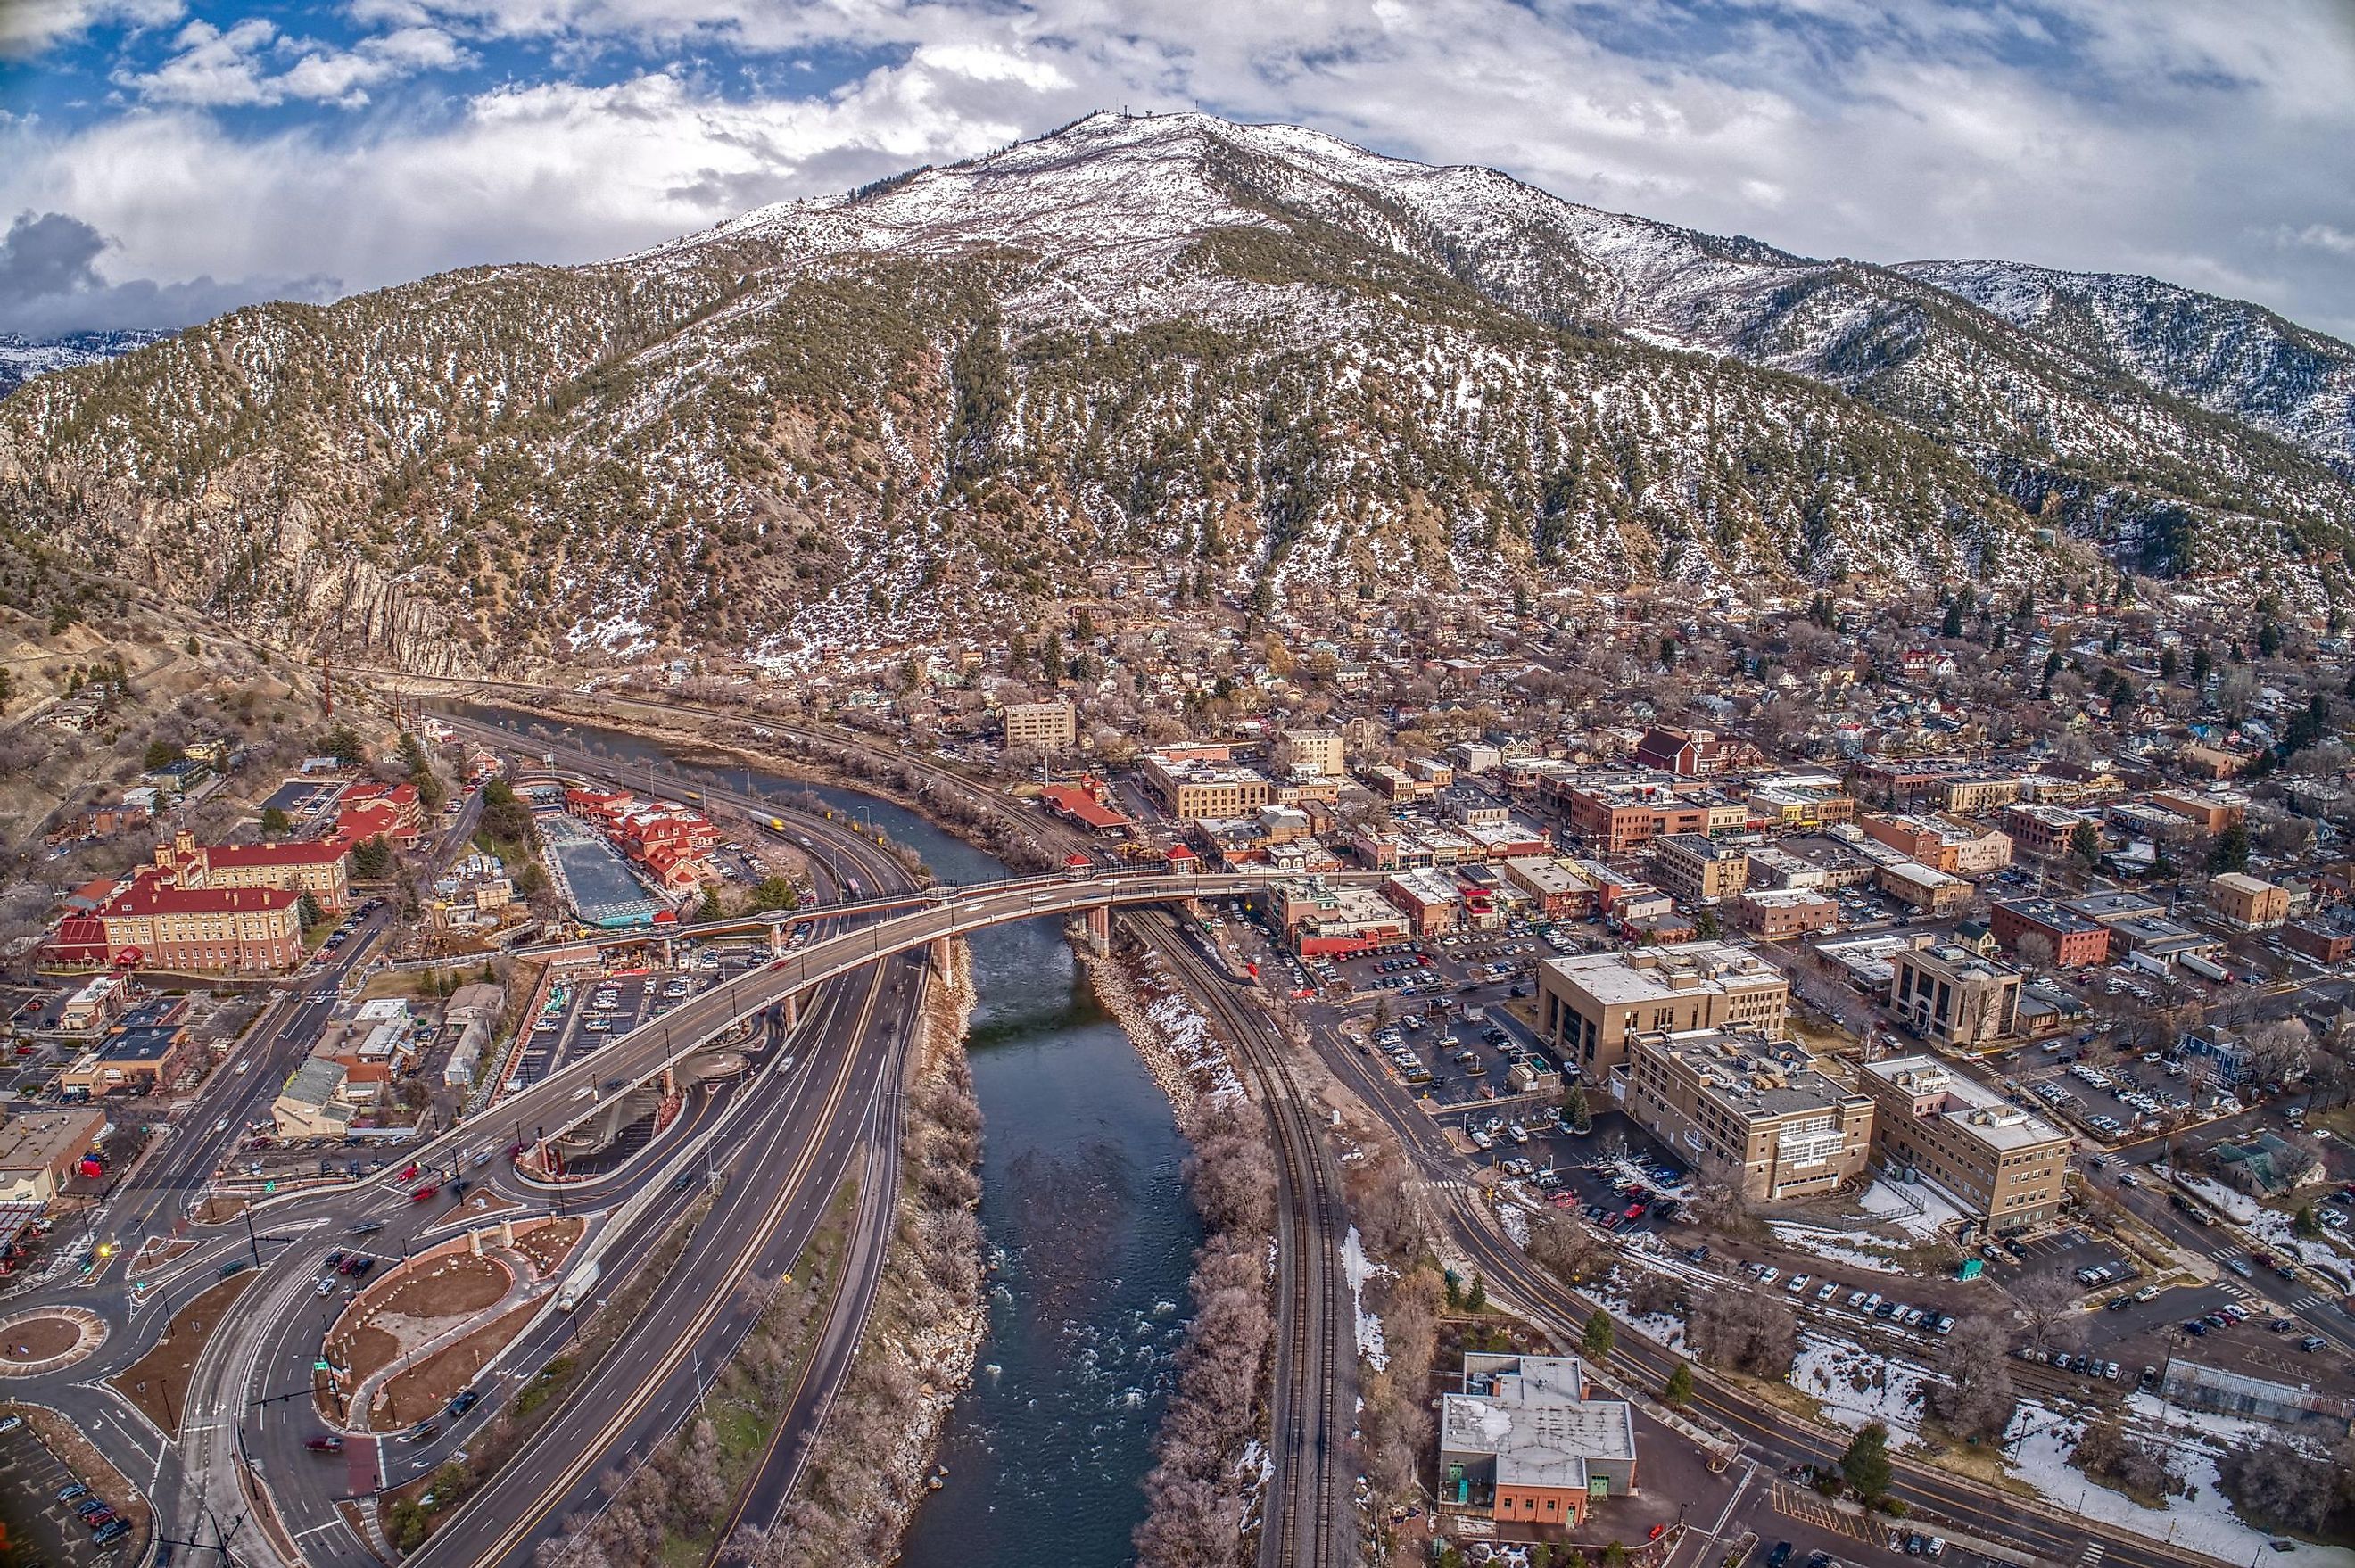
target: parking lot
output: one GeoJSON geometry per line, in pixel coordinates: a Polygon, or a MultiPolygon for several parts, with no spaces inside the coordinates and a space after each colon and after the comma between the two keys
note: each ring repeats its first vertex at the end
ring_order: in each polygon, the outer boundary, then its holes
{"type": "Polygon", "coordinates": [[[2010,1065],[2023,1090],[2046,1110],[2067,1116],[2108,1140],[2146,1136],[2192,1117],[2197,1088],[2190,1067],[2156,1051],[2136,1056],[2073,1047],[2024,1054],[2010,1065]]]}
{"type": "Polygon", "coordinates": [[[613,1039],[658,1018],[733,970],[759,962],[765,955],[745,952],[730,960],[715,952],[709,967],[677,970],[623,970],[600,976],[586,975],[559,983],[529,1031],[509,1091],[536,1083],[549,1073],[590,1055],[613,1039]]]}
{"type": "Polygon", "coordinates": [[[135,1531],[110,1547],[95,1543],[92,1530],[76,1512],[74,1504],[86,1500],[83,1497],[61,1501],[60,1492],[78,1484],[77,1478],[21,1418],[0,1417],[0,1421],[17,1419],[17,1425],[0,1435],[0,1516],[5,1526],[9,1563],[109,1564],[127,1559],[123,1547],[142,1539],[135,1531]]]}
{"type": "Polygon", "coordinates": [[[2038,1275],[2047,1275],[2063,1279],[2081,1294],[2105,1294],[2140,1276],[2140,1270],[2124,1252],[2102,1239],[2073,1226],[2023,1240],[1994,1244],[1994,1258],[1983,1248],[1980,1254],[1989,1275],[2012,1289],[2038,1275]],[[2105,1270],[2106,1277],[2092,1278],[2105,1270]]]}

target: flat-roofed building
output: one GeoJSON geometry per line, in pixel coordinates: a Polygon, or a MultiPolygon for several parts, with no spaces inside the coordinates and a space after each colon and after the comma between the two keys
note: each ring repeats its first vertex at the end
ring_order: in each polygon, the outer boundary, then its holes
{"type": "Polygon", "coordinates": [[[1382,892],[1411,918],[1417,935],[1432,935],[1453,929],[1456,923],[1462,891],[1452,875],[1435,868],[1418,868],[1394,873],[1382,883],[1382,892]]]}
{"type": "Polygon", "coordinates": [[[2005,901],[1992,906],[1991,929],[1996,941],[2007,951],[2019,957],[2021,939],[2031,936],[2049,945],[2051,954],[2047,962],[2058,968],[2082,967],[2106,962],[2111,936],[2107,926],[2049,899],[2005,901]]]}
{"type": "Polygon", "coordinates": [[[1675,1034],[1642,1033],[1631,1039],[1625,1065],[1624,1107],[1636,1120],[1690,1160],[1721,1168],[1753,1203],[1822,1195],[1864,1172],[1871,1151],[1872,1099],[1826,1076],[1802,1050],[1750,1031],[1709,1029],[1675,1034]]]}
{"type": "Polygon", "coordinates": [[[1145,758],[1138,773],[1146,790],[1171,816],[1184,820],[1247,816],[1273,800],[1273,782],[1254,770],[1220,762],[1191,760],[1154,753],[1145,758]]]}
{"type": "Polygon", "coordinates": [[[1574,864],[1551,858],[1525,856],[1507,859],[1502,864],[1506,880],[1530,899],[1547,919],[1579,918],[1593,914],[1599,901],[1598,889],[1574,864]]]}
{"type": "Polygon", "coordinates": [[[2006,807],[2001,821],[2018,853],[2041,859],[2057,859],[2069,853],[2071,838],[2078,827],[2091,823],[2092,818],[2063,806],[2023,800],[2006,807]]]}
{"type": "Polygon", "coordinates": [[[78,1161],[95,1147],[109,1124],[106,1113],[96,1108],[40,1108],[0,1118],[0,1203],[46,1203],[54,1199],[70,1177],[78,1161]]]}
{"type": "Polygon", "coordinates": [[[1539,1032],[1551,1042],[1556,1057],[1591,1077],[1608,1072],[1625,1060],[1626,1039],[1637,1032],[1680,1032],[1745,1025],[1772,1039],[1782,1036],[1789,995],[1789,983],[1781,971],[1751,950],[1721,942],[1695,942],[1624,952],[1580,955],[1542,961],[1538,971],[1539,1032]]]}
{"type": "Polygon", "coordinates": [[[1894,955],[1891,1007],[1908,1026],[1925,1039],[1966,1049],[2009,1037],[2017,1032],[2017,1010],[2022,977],[2019,971],[1955,944],[1940,944],[1903,951],[1894,955]]]}
{"type": "Polygon", "coordinates": [[[1592,1399],[1585,1370],[1578,1358],[1466,1352],[1464,1361],[1464,1392],[1442,1394],[1438,1439],[1438,1504],[1443,1512],[1470,1513],[1493,1533],[1528,1539],[1583,1526],[1593,1502],[1632,1492],[1637,1481],[1633,1407],[1626,1402],[1592,1399]]]}
{"type": "Polygon", "coordinates": [[[1781,941],[1831,929],[1838,923],[1838,906],[1835,900],[1803,888],[1747,889],[1735,902],[1736,919],[1743,929],[1764,941],[1781,941]]]}
{"type": "Polygon", "coordinates": [[[1346,748],[1344,736],[1337,730],[1287,730],[1282,736],[1289,750],[1291,768],[1297,776],[1331,776],[1346,773],[1346,748]]]}
{"type": "Polygon", "coordinates": [[[1981,876],[2002,869],[2010,863],[2013,847],[2010,837],[2000,830],[1925,815],[1890,816],[1877,815],[1865,817],[1859,823],[1865,835],[1940,871],[1964,877],[1981,876]]]}
{"type": "Polygon", "coordinates": [[[1029,747],[1052,750],[1070,749],[1077,742],[1077,718],[1075,706],[1066,699],[1008,703],[1003,709],[1004,741],[1007,748],[1029,747]]]}
{"type": "Polygon", "coordinates": [[[1967,906],[1976,895],[1974,885],[1966,880],[1910,859],[1900,859],[1878,866],[1873,876],[1874,886],[1918,912],[1935,916],[1946,914],[1967,906]]]}
{"type": "Polygon", "coordinates": [[[1943,805],[1946,811],[1967,816],[1996,809],[2009,805],[2019,798],[2022,784],[2017,774],[1970,773],[1951,778],[1945,784],[1943,805]]]}
{"type": "Polygon", "coordinates": [[[1651,854],[1656,882],[1674,896],[1691,902],[1710,902],[1740,893],[1747,883],[1748,850],[1730,844],[1722,844],[1699,834],[1673,833],[1653,840],[1651,854]]]}
{"type": "Polygon", "coordinates": [[[2209,902],[2222,921],[2244,930],[2272,929],[2285,924],[2288,918],[2291,897],[2288,890],[2242,872],[2228,872],[2213,876],[2209,885],[2209,902]]]}
{"type": "Polygon", "coordinates": [[[2245,820],[2248,797],[2235,790],[2218,788],[2202,791],[2169,789],[2153,790],[2148,796],[2149,804],[2190,821],[2200,833],[2213,835],[2245,820]]]}
{"type": "Polygon", "coordinates": [[[1874,1140],[1886,1163],[1932,1182],[1989,1231],[1999,1233],[2030,1228],[2060,1218],[2069,1145],[2068,1135],[2032,1113],[2013,1105],[1994,1091],[1926,1055],[1917,1054],[1864,1063],[1859,1083],[1874,1102],[1874,1140]]]}

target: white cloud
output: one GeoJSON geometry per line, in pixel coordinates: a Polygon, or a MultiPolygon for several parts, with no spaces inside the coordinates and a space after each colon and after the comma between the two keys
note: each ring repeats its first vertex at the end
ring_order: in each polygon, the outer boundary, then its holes
{"type": "Polygon", "coordinates": [[[368,102],[366,88],[423,71],[457,68],[473,59],[446,33],[433,27],[413,26],[363,38],[350,49],[337,49],[315,40],[282,37],[270,20],[250,16],[224,31],[202,20],[189,22],[174,41],[177,52],[153,72],[116,71],[113,80],[147,102],[208,108],[272,106],[292,100],[322,101],[353,109],[368,102]],[[272,59],[292,56],[293,62],[280,72],[268,69],[272,59]]]}
{"type": "Polygon", "coordinates": [[[470,261],[602,258],[786,197],[839,189],[913,164],[967,156],[1103,107],[1192,108],[1306,123],[1405,156],[1495,165],[1571,198],[1822,254],[1891,260],[1999,255],[2062,267],[2140,271],[2247,294],[2328,332],[2355,333],[2344,237],[2355,234],[2355,195],[2338,149],[2355,144],[2355,35],[2329,0],[2285,0],[2255,17],[2125,0],[2060,0],[1993,8],[1911,0],[1753,0],[1688,12],[1562,0],[1334,0],[1279,6],[1251,0],[357,0],[346,14],[385,33],[346,50],[277,37],[244,48],[209,26],[142,84],[157,106],[79,131],[0,124],[0,208],[71,210],[121,239],[120,266],[165,276],[295,269],[379,283],[470,261]],[[463,63],[462,45],[496,37],[541,40],[557,63],[623,44],[690,59],[603,86],[541,79],[478,91],[442,118],[381,116],[341,128],[231,135],[192,108],[298,98],[357,104],[380,81],[463,63]],[[821,98],[720,92],[731,56],[756,65],[813,47],[889,61],[821,98]]]}
{"type": "Polygon", "coordinates": [[[166,26],[185,13],[184,0],[0,0],[0,58],[31,58],[104,26],[124,26],[134,29],[166,26]]]}

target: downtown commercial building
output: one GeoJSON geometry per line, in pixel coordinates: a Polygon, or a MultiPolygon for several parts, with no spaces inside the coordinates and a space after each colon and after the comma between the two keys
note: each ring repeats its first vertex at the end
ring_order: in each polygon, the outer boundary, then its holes
{"type": "Polygon", "coordinates": [[[1645,1033],[1632,1039],[1625,1066],[1613,1078],[1625,1110],[1657,1136],[1704,1168],[1715,1168],[1752,1202],[1769,1203],[1827,1193],[1866,1170],[1874,1126],[1872,1100],[1826,1077],[1802,1050],[1750,1030],[1706,1029],[1678,1034],[1645,1033]]]}
{"type": "Polygon", "coordinates": [[[1597,1077],[1625,1061],[1628,1039],[1638,1033],[1677,1033],[1744,1026],[1772,1039],[1782,1035],[1790,990],[1786,977],[1755,953],[1721,942],[1694,942],[1657,947],[1549,960],[1539,965],[1537,1000],[1540,1032],[1569,1072],[1597,1077]]]}

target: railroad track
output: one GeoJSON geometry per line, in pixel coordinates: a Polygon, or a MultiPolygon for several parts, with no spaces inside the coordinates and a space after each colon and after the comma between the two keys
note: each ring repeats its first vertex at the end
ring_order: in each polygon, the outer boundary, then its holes
{"type": "Polygon", "coordinates": [[[1271,1399],[1275,1467],[1262,1530],[1260,1562],[1263,1568],[1325,1568],[1354,1558],[1342,1520],[1340,1380],[1337,1372],[1335,1334],[1346,1317],[1337,1247],[1345,1224],[1336,1168],[1290,1067],[1264,1023],[1232,997],[1228,982],[1191,952],[1181,923],[1165,912],[1156,917],[1166,930],[1160,950],[1194,982],[1193,990],[1233,1043],[1244,1066],[1260,1086],[1278,1161],[1279,1349],[1271,1399]]]}

